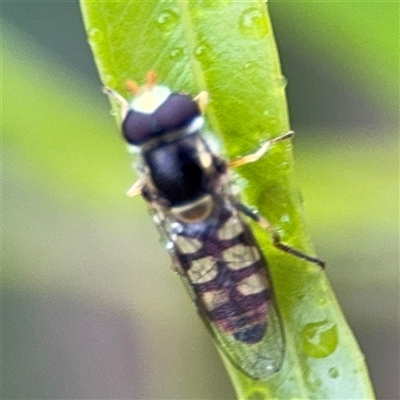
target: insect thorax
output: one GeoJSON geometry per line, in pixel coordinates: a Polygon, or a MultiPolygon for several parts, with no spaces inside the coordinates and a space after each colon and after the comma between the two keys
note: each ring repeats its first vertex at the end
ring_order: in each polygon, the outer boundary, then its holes
{"type": "Polygon", "coordinates": [[[213,202],[212,196],[217,189],[220,176],[225,173],[223,166],[217,160],[199,133],[195,132],[172,141],[160,141],[156,145],[142,151],[143,162],[147,167],[147,179],[156,199],[160,198],[174,215],[186,221],[204,219],[211,213],[213,202]]]}

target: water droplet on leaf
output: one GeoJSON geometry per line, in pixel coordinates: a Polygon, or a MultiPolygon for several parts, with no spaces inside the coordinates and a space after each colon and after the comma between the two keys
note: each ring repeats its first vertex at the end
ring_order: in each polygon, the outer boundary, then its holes
{"type": "Polygon", "coordinates": [[[289,214],[284,214],[280,219],[281,224],[286,224],[291,223],[291,218],[289,214]]]}
{"type": "Polygon", "coordinates": [[[328,302],[326,298],[324,297],[322,297],[318,299],[318,304],[321,306],[326,306],[328,302]]]}
{"type": "Polygon", "coordinates": [[[203,42],[194,48],[193,54],[198,61],[202,63],[205,63],[209,61],[210,57],[211,49],[209,45],[205,42],[203,42]]]}
{"type": "Polygon", "coordinates": [[[320,322],[307,324],[301,332],[304,352],[311,357],[318,358],[323,358],[328,356],[336,349],[338,342],[338,337],[336,325],[326,320],[320,322]]]}
{"type": "Polygon", "coordinates": [[[284,88],[288,85],[288,78],[287,80],[286,76],[282,75],[278,78],[278,83],[279,87],[284,88]]]}
{"type": "Polygon", "coordinates": [[[158,28],[162,31],[166,33],[170,32],[171,31],[175,28],[178,23],[179,19],[179,17],[177,13],[171,10],[166,10],[161,13],[157,19],[158,28]]]}
{"type": "Polygon", "coordinates": [[[104,38],[104,34],[103,33],[100,29],[96,28],[92,28],[89,32],[89,37],[90,41],[92,41],[98,43],[102,42],[104,38]]]}
{"type": "Polygon", "coordinates": [[[339,372],[337,368],[335,367],[331,367],[328,372],[330,377],[333,378],[337,378],[339,376],[339,372]]]}
{"type": "Polygon", "coordinates": [[[240,32],[246,36],[257,39],[264,37],[268,32],[268,23],[262,12],[258,8],[252,7],[244,11],[240,17],[239,26],[240,32]]]}
{"type": "Polygon", "coordinates": [[[177,61],[183,58],[183,54],[184,54],[183,48],[177,47],[171,51],[169,55],[171,60],[177,61]]]}

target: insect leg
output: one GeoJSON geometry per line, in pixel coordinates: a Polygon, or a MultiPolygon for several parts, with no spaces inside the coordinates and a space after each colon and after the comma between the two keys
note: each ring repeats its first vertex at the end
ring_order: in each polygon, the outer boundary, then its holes
{"type": "Polygon", "coordinates": [[[192,100],[196,101],[202,114],[205,112],[206,106],[208,102],[208,92],[204,91],[201,92],[192,100]]]}
{"type": "Polygon", "coordinates": [[[275,229],[269,222],[268,220],[263,217],[255,210],[253,210],[241,203],[237,203],[238,210],[255,221],[264,229],[270,233],[273,243],[275,247],[282,251],[293,255],[297,257],[319,265],[323,270],[325,267],[325,261],[324,261],[317,257],[310,256],[304,253],[299,250],[281,242],[281,239],[279,234],[275,229]]]}
{"type": "Polygon", "coordinates": [[[103,93],[104,93],[114,100],[120,105],[121,109],[120,111],[121,115],[121,119],[123,120],[127,114],[129,109],[129,102],[122,96],[117,92],[109,87],[105,86],[103,89],[103,93]]]}
{"type": "Polygon", "coordinates": [[[142,193],[142,189],[144,185],[144,180],[142,179],[140,179],[136,181],[126,193],[128,197],[133,197],[142,193]]]}
{"type": "Polygon", "coordinates": [[[271,146],[277,142],[288,139],[293,137],[295,133],[293,130],[288,132],[268,141],[264,142],[258,149],[258,150],[253,153],[228,162],[228,168],[235,168],[239,166],[257,161],[268,151],[271,146]]]}

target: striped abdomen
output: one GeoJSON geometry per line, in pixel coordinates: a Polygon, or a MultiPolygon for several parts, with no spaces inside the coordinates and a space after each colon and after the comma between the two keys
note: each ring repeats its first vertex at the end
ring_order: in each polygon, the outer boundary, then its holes
{"type": "Polygon", "coordinates": [[[176,239],[177,255],[189,281],[196,295],[198,304],[212,322],[219,326],[220,330],[231,335],[237,340],[248,343],[258,343],[263,337],[267,327],[266,323],[271,296],[266,273],[266,263],[247,225],[229,210],[224,210],[225,216],[213,221],[211,230],[209,220],[203,230],[201,225],[194,227],[186,224],[176,239]]]}

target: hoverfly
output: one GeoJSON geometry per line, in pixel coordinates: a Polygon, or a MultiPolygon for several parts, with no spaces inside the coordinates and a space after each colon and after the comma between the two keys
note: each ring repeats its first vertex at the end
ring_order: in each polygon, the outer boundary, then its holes
{"type": "Polygon", "coordinates": [[[282,243],[278,234],[265,218],[240,202],[232,190],[229,169],[258,160],[273,144],[292,137],[294,133],[289,132],[267,142],[255,153],[232,161],[225,161],[212,150],[200,131],[204,122],[203,114],[207,101],[207,92],[202,92],[194,98],[187,94],[172,91],[166,86],[157,85],[155,74],[151,72],[147,74],[147,84],[141,88],[135,82],[128,82],[127,87],[135,95],[130,102],[108,87],[103,91],[121,105],[122,133],[127,142],[139,149],[138,170],[141,176],[128,192],[130,196],[141,194],[145,200],[173,261],[173,267],[181,276],[206,326],[222,350],[238,369],[254,379],[264,379],[280,369],[284,354],[284,335],[279,315],[274,302],[271,284],[267,271],[267,263],[244,217],[248,217],[258,223],[270,233],[277,248],[324,267],[323,261],[282,243]]]}

